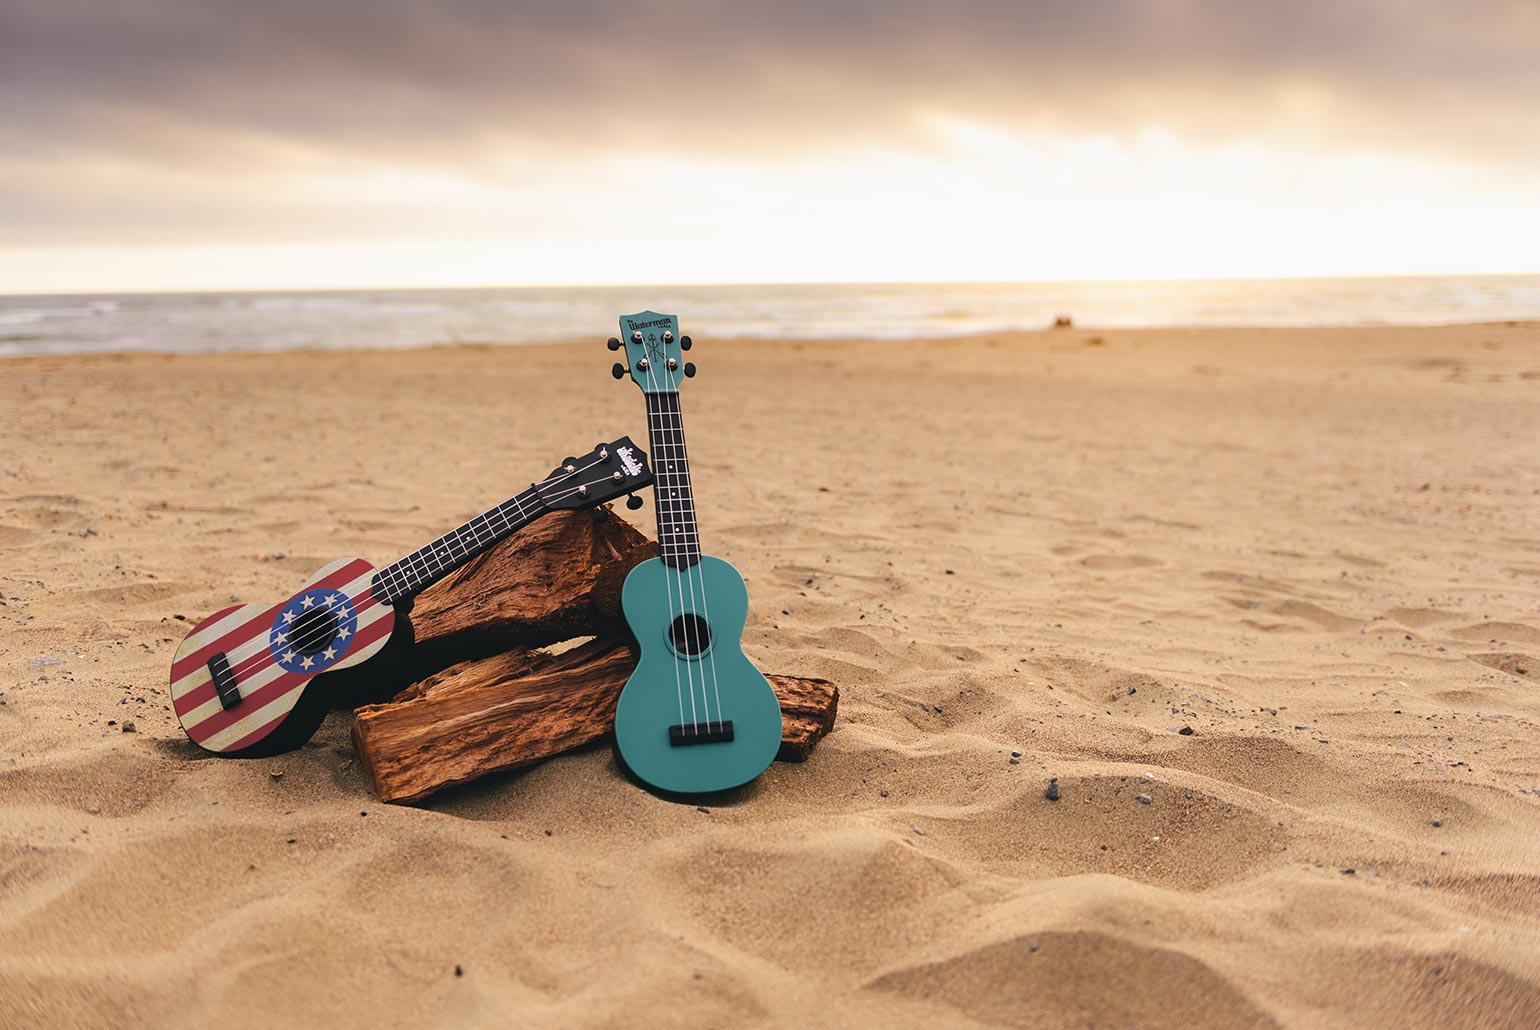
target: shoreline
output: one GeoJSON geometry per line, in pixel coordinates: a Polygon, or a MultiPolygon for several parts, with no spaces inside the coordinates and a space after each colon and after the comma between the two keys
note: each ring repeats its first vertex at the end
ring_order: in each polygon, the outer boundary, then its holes
{"type": "MultiPolygon", "coordinates": [[[[1127,336],[1185,336],[1365,333],[1476,330],[1540,330],[1540,319],[1494,319],[1456,322],[1294,325],[1168,325],[1124,326],[1071,325],[920,336],[799,336],[742,335],[710,338],[710,344],[730,347],[761,346],[774,344],[830,346],[956,344],[993,341],[1000,342],[1067,339],[1078,333],[1127,336]]],[[[106,349],[15,354],[0,354],[0,361],[63,359],[246,357],[337,354],[409,354],[464,350],[473,351],[588,347],[604,341],[597,336],[591,340],[573,337],[524,342],[467,340],[397,346],[298,347],[271,350],[255,349],[205,350],[106,349]]]]}

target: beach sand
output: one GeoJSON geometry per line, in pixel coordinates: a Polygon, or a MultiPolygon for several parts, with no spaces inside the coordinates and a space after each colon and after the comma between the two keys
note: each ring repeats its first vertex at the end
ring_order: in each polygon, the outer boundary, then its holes
{"type": "MultiPolygon", "coordinates": [[[[1415,329],[1047,332],[950,341],[697,342],[700,373],[683,391],[705,548],[737,564],[751,590],[747,651],[768,671],[828,677],[842,686],[839,724],[804,765],[776,765],[738,798],[699,807],[658,800],[621,778],[603,745],[450,792],[415,808],[380,805],[354,760],[343,710],[302,751],[256,762],[211,759],[187,743],[167,705],[167,663],[189,623],[236,600],[277,600],[328,559],[355,554],[383,565],[524,487],[564,456],[625,433],[646,439],[640,392],[611,378],[603,341],[536,347],[184,357],[102,355],[0,362],[0,1025],[15,1026],[1255,1026],[1536,1027],[1540,1013],[1540,324],[1415,329]]],[[[652,505],[627,516],[651,532],[652,505]]]]}

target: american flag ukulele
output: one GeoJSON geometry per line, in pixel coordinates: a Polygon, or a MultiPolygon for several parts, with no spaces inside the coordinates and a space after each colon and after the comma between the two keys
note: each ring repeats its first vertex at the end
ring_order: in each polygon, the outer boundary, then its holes
{"type": "MultiPolygon", "coordinates": [[[[646,454],[625,437],[578,458],[568,458],[545,479],[380,571],[357,558],[336,560],[317,571],[293,595],[276,604],[243,604],[219,611],[194,626],[176,651],[170,674],[172,706],[183,729],[198,746],[225,757],[262,757],[299,747],[315,733],[329,708],[330,698],[319,677],[361,664],[384,649],[395,627],[398,606],[513,533],[550,511],[593,507],[653,484],[646,454]]],[[[640,506],[640,498],[631,497],[627,504],[640,506]]]]}

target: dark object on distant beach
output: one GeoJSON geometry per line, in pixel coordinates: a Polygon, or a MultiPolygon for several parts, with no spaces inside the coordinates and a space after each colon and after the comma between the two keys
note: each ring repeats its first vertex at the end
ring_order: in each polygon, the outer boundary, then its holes
{"type": "Polygon", "coordinates": [[[1046,790],[1045,795],[1047,800],[1055,802],[1060,799],[1060,792],[1056,778],[1050,780],[1050,783],[1046,790]]]}
{"type": "Polygon", "coordinates": [[[1189,736],[1194,735],[1195,732],[1190,725],[1185,725],[1177,732],[1181,735],[1189,736]]]}
{"type": "Polygon", "coordinates": [[[1073,321],[1071,316],[1067,315],[1059,315],[1054,318],[1053,329],[1064,329],[1073,327],[1073,321]]]}

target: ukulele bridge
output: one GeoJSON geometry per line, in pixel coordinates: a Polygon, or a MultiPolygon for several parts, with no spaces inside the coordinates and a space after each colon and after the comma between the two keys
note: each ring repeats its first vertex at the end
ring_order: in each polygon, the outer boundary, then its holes
{"type": "Polygon", "coordinates": [[[735,739],[732,720],[704,722],[669,726],[670,745],[675,747],[724,742],[729,742],[735,739]]]}
{"type": "Polygon", "coordinates": [[[241,702],[241,698],[233,671],[224,652],[217,652],[206,663],[222,709],[229,710],[241,702]]]}

